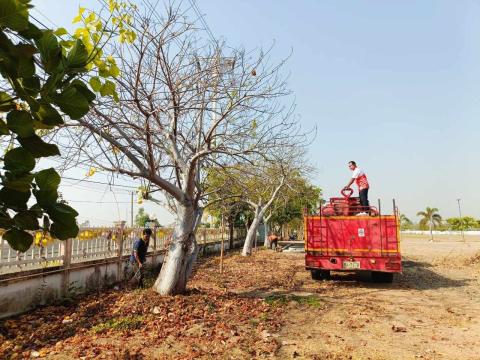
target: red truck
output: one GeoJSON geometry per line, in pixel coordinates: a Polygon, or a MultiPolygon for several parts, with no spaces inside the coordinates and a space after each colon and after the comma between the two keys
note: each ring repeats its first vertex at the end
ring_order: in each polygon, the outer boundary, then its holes
{"type": "Polygon", "coordinates": [[[393,282],[393,273],[402,273],[402,267],[399,238],[399,220],[398,211],[393,200],[393,214],[385,215],[380,212],[380,201],[378,208],[373,207],[365,208],[360,206],[359,198],[351,197],[352,191],[342,191],[343,197],[331,198],[328,204],[321,207],[319,213],[314,215],[304,215],[305,261],[306,269],[311,271],[312,278],[317,280],[328,278],[331,271],[369,271],[373,280],[379,282],[393,282]]]}

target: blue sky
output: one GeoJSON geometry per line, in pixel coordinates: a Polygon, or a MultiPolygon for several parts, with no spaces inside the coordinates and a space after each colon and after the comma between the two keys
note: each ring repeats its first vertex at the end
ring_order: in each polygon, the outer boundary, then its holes
{"type": "MultiPolygon", "coordinates": [[[[391,199],[396,198],[399,209],[414,220],[416,212],[428,206],[438,207],[443,217],[458,216],[457,198],[462,198],[462,214],[480,217],[480,198],[477,182],[480,172],[474,162],[477,152],[476,139],[480,134],[480,27],[480,3],[472,1],[297,1],[249,0],[235,1],[203,0],[197,2],[214,36],[225,39],[230,45],[251,48],[266,48],[275,43],[272,60],[279,60],[293,52],[285,68],[289,75],[289,85],[295,93],[298,114],[305,129],[317,128],[317,136],[309,151],[309,158],[318,171],[312,175],[312,181],[324,189],[326,197],[335,196],[347,182],[350,174],[346,164],[354,159],[366,173],[371,183],[370,198],[373,203],[381,197],[384,209],[390,209],[391,199]]],[[[98,7],[98,1],[75,1],[33,0],[34,4],[41,13],[32,14],[48,23],[44,16],[59,26],[69,27],[80,3],[89,8],[98,7]]],[[[119,213],[123,218],[130,205],[99,204],[95,206],[79,203],[80,215],[97,223],[119,213]]],[[[89,194],[87,189],[64,188],[65,197],[88,199],[98,197],[103,189],[97,195],[89,194]]],[[[166,213],[153,206],[146,206],[148,210],[169,221],[166,213]]],[[[129,195],[117,195],[119,201],[128,203],[129,195]]],[[[103,201],[111,201],[112,195],[108,192],[103,201]]]]}

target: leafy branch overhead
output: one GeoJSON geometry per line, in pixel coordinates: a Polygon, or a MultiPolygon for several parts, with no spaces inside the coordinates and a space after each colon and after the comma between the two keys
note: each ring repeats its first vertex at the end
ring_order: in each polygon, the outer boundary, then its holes
{"type": "MultiPolygon", "coordinates": [[[[107,29],[103,21],[90,13],[85,19],[81,17],[85,28],[76,31],[74,36],[66,39],[67,33],[66,29],[40,29],[30,21],[30,0],[1,0],[0,5],[0,134],[4,143],[3,170],[0,174],[1,185],[0,194],[0,228],[5,230],[4,237],[15,250],[26,251],[32,243],[33,237],[29,231],[38,230],[62,240],[75,236],[79,231],[76,222],[77,211],[59,200],[58,191],[61,176],[52,168],[35,172],[36,161],[40,158],[60,155],[57,145],[45,142],[41,135],[64,124],[64,116],[74,119],[80,119],[87,113],[96,97],[95,92],[116,98],[115,88],[105,78],[118,76],[119,71],[112,59],[103,56],[102,47],[117,29],[128,30],[128,20],[112,16],[109,19],[117,19],[113,29],[107,29]],[[90,85],[83,80],[85,75],[95,72],[100,76],[90,77],[90,85]],[[104,78],[103,82],[95,79],[104,78]]],[[[110,1],[115,11],[124,10],[129,6],[110,1]]],[[[129,35],[126,40],[133,41],[133,37],[129,35]]]]}

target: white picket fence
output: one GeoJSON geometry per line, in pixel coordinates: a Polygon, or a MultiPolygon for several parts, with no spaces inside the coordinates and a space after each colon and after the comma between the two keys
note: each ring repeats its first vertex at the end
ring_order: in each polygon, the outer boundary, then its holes
{"type": "MultiPolygon", "coordinates": [[[[32,245],[29,250],[24,253],[13,250],[5,240],[0,239],[0,274],[25,271],[56,266],[63,266],[67,263],[79,263],[93,260],[113,258],[131,254],[134,241],[141,236],[142,228],[123,228],[118,227],[102,228],[89,227],[80,229],[79,235],[75,238],[64,241],[57,240],[44,246],[40,245],[32,245]],[[88,239],[83,235],[90,232],[88,239]]],[[[154,230],[149,243],[149,252],[163,251],[171,236],[171,229],[162,228],[154,230]]],[[[197,243],[202,244],[220,241],[222,237],[227,241],[228,237],[227,230],[222,234],[221,229],[199,229],[197,233],[197,243]]],[[[244,229],[234,229],[234,239],[241,235],[244,229]]]]}

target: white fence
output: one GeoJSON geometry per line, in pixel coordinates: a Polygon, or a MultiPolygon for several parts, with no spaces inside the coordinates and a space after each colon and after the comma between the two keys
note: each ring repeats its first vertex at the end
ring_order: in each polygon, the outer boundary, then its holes
{"type": "MultiPolygon", "coordinates": [[[[456,235],[460,236],[462,235],[462,231],[438,231],[434,230],[436,231],[432,231],[433,235],[456,235]]],[[[426,235],[430,235],[430,231],[410,230],[404,230],[400,232],[403,234],[411,234],[426,235]]],[[[480,231],[479,231],[468,230],[463,232],[464,236],[471,235],[480,235],[480,231]]]]}
{"type": "MultiPolygon", "coordinates": [[[[57,266],[64,266],[71,263],[79,263],[93,260],[117,258],[132,253],[133,242],[141,236],[142,228],[100,227],[81,228],[79,234],[76,238],[63,241],[56,240],[46,244],[34,244],[24,253],[13,250],[5,240],[0,239],[0,274],[10,273],[57,266]]],[[[163,251],[168,243],[172,230],[168,228],[153,229],[153,234],[149,244],[149,252],[163,251]]],[[[199,229],[197,233],[197,243],[202,244],[216,242],[224,238],[226,242],[228,238],[228,230],[222,234],[221,229],[199,229]]],[[[244,229],[234,229],[234,238],[240,237],[244,229]]]]}

